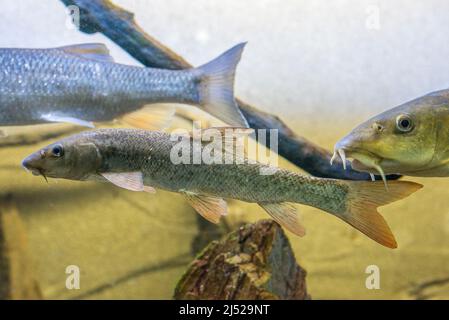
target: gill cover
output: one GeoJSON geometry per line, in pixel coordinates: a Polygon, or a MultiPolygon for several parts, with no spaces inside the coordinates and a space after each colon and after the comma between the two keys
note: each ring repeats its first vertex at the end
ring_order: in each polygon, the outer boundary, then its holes
{"type": "Polygon", "coordinates": [[[102,162],[102,157],[100,151],[96,145],[92,142],[83,142],[81,143],[75,143],[73,146],[73,161],[71,166],[72,168],[73,177],[80,180],[87,179],[91,175],[95,174],[101,166],[102,162]]]}

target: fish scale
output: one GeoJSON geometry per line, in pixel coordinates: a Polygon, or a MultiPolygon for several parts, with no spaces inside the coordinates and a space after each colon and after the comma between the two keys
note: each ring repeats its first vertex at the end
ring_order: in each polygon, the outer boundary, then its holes
{"type": "Polygon", "coordinates": [[[345,209],[343,200],[347,192],[347,186],[338,180],[319,179],[294,173],[280,168],[272,175],[260,175],[261,170],[269,167],[262,164],[173,164],[170,158],[170,151],[176,143],[170,140],[170,134],[158,132],[149,132],[138,130],[119,130],[109,129],[84,133],[78,139],[89,141],[95,141],[102,155],[103,167],[99,170],[121,170],[130,171],[139,170],[143,172],[144,181],[156,188],[161,187],[171,191],[188,190],[196,193],[213,195],[218,194],[225,198],[232,198],[250,202],[297,202],[327,208],[329,205],[328,200],[339,201],[340,211],[345,209]],[[151,160],[146,161],[150,156],[151,160]]]}
{"type": "Polygon", "coordinates": [[[205,141],[194,141],[190,135],[181,136],[182,141],[164,132],[133,129],[104,129],[85,132],[63,139],[40,150],[23,160],[23,166],[35,174],[47,177],[75,180],[97,180],[110,182],[119,187],[134,191],[154,192],[157,188],[183,194],[189,204],[193,206],[197,212],[210,221],[217,223],[222,215],[226,214],[226,199],[230,198],[258,204],[266,210],[275,220],[294,233],[303,237],[305,230],[297,218],[296,209],[288,203],[298,203],[315,207],[338,217],[381,244],[394,249],[397,245],[394,237],[383,217],[376,211],[378,207],[403,198],[421,188],[420,184],[404,181],[392,181],[387,192],[382,183],[376,182],[335,180],[307,176],[280,168],[267,175],[260,172],[267,172],[268,166],[263,164],[250,162],[225,164],[215,163],[179,163],[172,157],[181,151],[188,152],[186,159],[192,159],[192,146],[194,142],[201,142],[201,152],[208,150],[208,145],[205,141]],[[179,143],[189,143],[179,149],[179,143]]]}
{"type": "Polygon", "coordinates": [[[56,122],[67,122],[79,124],[110,121],[136,111],[147,105],[157,103],[183,103],[197,106],[228,123],[237,125],[248,126],[234,100],[233,89],[235,68],[240,58],[244,45],[240,44],[229,50],[215,60],[199,68],[186,70],[166,70],[124,65],[113,62],[105,46],[100,44],[86,44],[50,49],[18,49],[4,48],[0,50],[0,126],[12,126],[56,122]]]}

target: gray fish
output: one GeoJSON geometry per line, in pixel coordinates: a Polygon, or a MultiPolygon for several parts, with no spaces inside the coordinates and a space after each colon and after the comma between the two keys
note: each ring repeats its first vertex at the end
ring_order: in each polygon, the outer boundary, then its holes
{"type": "MultiPolygon", "coordinates": [[[[242,164],[234,161],[229,164],[211,163],[190,164],[185,162],[178,163],[173,160],[173,150],[177,155],[181,141],[193,147],[194,143],[191,136],[175,139],[167,133],[134,129],[104,129],[81,133],[61,140],[42,149],[26,158],[21,164],[34,174],[46,177],[85,181],[90,180],[108,181],[117,186],[134,191],[154,192],[159,188],[183,194],[188,202],[197,212],[210,221],[217,223],[222,215],[226,215],[226,197],[259,204],[279,223],[295,234],[301,236],[305,234],[305,229],[298,221],[295,208],[288,203],[300,203],[321,209],[343,220],[382,245],[392,248],[398,246],[389,227],[376,208],[403,198],[421,188],[420,184],[404,181],[392,181],[388,193],[380,182],[348,181],[310,177],[282,169],[277,169],[269,175],[260,175],[261,169],[270,169],[265,165],[245,160],[242,164]]],[[[210,143],[202,136],[199,144],[201,153],[210,152],[210,143]]],[[[189,151],[188,158],[196,156],[194,152],[189,151]]],[[[230,153],[223,151],[224,156],[230,153]]]]}
{"type": "MultiPolygon", "coordinates": [[[[93,127],[92,122],[101,122],[114,120],[118,118],[131,125],[146,129],[162,127],[167,120],[165,115],[151,106],[143,107],[155,103],[183,103],[197,106],[227,123],[236,126],[247,127],[247,123],[236,104],[233,92],[235,68],[239,61],[245,44],[241,43],[230,49],[213,61],[198,68],[186,70],[166,70],[131,66],[114,63],[106,47],[101,44],[85,44],[49,49],[18,49],[6,48],[0,49],[0,126],[10,126],[27,125],[57,122],[65,122],[89,127],[93,127]]],[[[173,110],[165,106],[168,118],[173,110]]]]}

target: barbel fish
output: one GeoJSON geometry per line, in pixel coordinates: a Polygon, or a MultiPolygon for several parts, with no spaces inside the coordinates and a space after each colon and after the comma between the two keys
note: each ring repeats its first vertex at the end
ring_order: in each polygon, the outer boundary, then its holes
{"type": "Polygon", "coordinates": [[[46,49],[20,49],[6,48],[0,49],[0,126],[16,126],[58,122],[69,123],[93,128],[93,122],[102,122],[120,119],[133,126],[148,129],[163,128],[174,111],[169,105],[159,108],[147,105],[157,103],[183,103],[197,106],[230,125],[247,127],[247,123],[236,104],[233,91],[235,70],[245,45],[244,43],[236,45],[211,62],[200,67],[186,70],[165,70],[125,65],[114,63],[105,45],[93,43],[46,49]]]}
{"type": "MultiPolygon", "coordinates": [[[[135,129],[100,129],[81,133],[65,138],[42,149],[24,159],[22,165],[36,175],[73,180],[96,180],[107,181],[119,187],[134,191],[154,192],[158,188],[183,194],[190,205],[200,214],[211,222],[217,223],[222,215],[226,214],[226,199],[230,198],[258,204],[270,214],[273,219],[295,234],[301,236],[305,235],[305,230],[298,220],[295,208],[289,203],[300,203],[321,209],[343,220],[382,245],[392,248],[397,246],[395,239],[388,225],[376,208],[406,197],[421,188],[420,184],[404,181],[391,181],[389,193],[384,190],[382,182],[349,181],[317,178],[303,175],[279,168],[268,175],[260,174],[261,169],[272,170],[268,165],[246,161],[239,163],[233,157],[233,162],[192,164],[188,162],[173,161],[173,155],[179,153],[179,144],[188,142],[191,150],[196,140],[190,136],[173,138],[173,134],[135,129]]],[[[201,153],[211,153],[210,142],[203,133],[199,142],[201,153]]],[[[229,141],[222,131],[218,130],[224,141],[229,141]]],[[[190,151],[188,158],[192,158],[197,151],[190,151]]],[[[224,155],[233,153],[223,151],[224,155]]]]}
{"type": "Polygon", "coordinates": [[[441,90],[413,100],[384,112],[368,120],[357,127],[335,145],[335,156],[339,155],[342,159],[347,158],[353,159],[352,166],[355,170],[372,173],[378,173],[382,175],[395,173],[412,176],[422,176],[445,177],[449,176],[449,90],[441,90]]]}

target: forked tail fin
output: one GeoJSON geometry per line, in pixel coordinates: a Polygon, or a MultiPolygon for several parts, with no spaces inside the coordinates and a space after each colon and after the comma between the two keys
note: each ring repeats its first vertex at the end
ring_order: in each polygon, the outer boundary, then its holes
{"type": "Polygon", "coordinates": [[[248,127],[248,123],[239,108],[235,100],[234,93],[234,84],[235,70],[237,65],[240,60],[242,52],[246,43],[241,43],[230,49],[212,61],[196,69],[200,72],[201,82],[199,88],[199,103],[203,108],[207,112],[230,125],[238,127],[248,127]]]}
{"type": "Polygon", "coordinates": [[[347,197],[347,209],[345,213],[335,215],[343,220],[378,243],[390,248],[397,248],[397,244],[395,238],[390,229],[387,223],[377,210],[378,207],[391,203],[404,198],[424,187],[420,184],[408,181],[390,181],[388,185],[390,190],[385,190],[384,184],[380,182],[347,181],[345,182],[349,187],[349,193],[347,197]]]}

